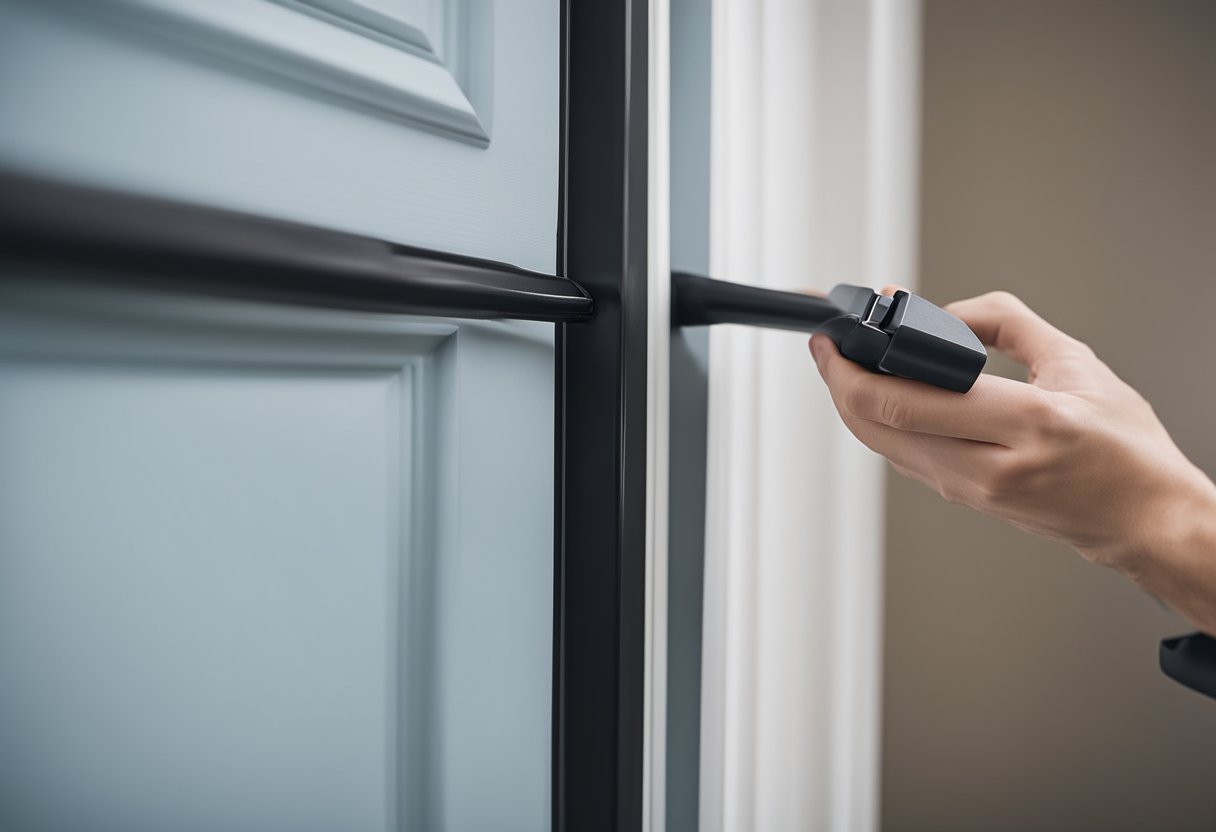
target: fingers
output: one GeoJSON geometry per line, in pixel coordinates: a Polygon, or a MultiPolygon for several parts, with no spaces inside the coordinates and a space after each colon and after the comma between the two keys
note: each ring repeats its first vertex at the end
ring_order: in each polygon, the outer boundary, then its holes
{"type": "Polygon", "coordinates": [[[1083,344],[1050,324],[1013,295],[1006,292],[994,292],[950,304],[944,308],[965,322],[985,344],[996,348],[1033,370],[1036,365],[1047,359],[1086,350],[1083,344]]]}
{"type": "Polygon", "coordinates": [[[962,395],[910,380],[874,374],[841,356],[834,343],[824,336],[816,336],[812,341],[812,353],[836,405],[843,415],[883,425],[896,430],[1006,445],[1012,445],[1032,425],[1038,424],[1047,416],[1044,392],[1020,382],[993,376],[981,376],[968,394],[962,395]]]}
{"type": "Polygon", "coordinates": [[[870,449],[886,458],[897,472],[931,487],[949,500],[973,504],[978,502],[978,490],[973,478],[977,473],[991,470],[999,464],[999,454],[1010,452],[1007,448],[986,443],[927,434],[910,433],[848,415],[842,411],[842,420],[855,437],[870,449]]]}

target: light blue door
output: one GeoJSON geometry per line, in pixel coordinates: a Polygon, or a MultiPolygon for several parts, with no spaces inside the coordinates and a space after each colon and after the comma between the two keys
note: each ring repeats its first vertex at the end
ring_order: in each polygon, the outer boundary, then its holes
{"type": "MultiPolygon", "coordinates": [[[[412,317],[161,290],[154,282],[121,288],[86,268],[63,274],[9,266],[0,280],[0,828],[27,830],[382,830],[544,829],[549,825],[553,553],[553,326],[548,324],[412,317]]],[[[0,169],[232,209],[553,272],[558,184],[559,9],[557,3],[411,0],[12,0],[0,4],[0,169]]]]}

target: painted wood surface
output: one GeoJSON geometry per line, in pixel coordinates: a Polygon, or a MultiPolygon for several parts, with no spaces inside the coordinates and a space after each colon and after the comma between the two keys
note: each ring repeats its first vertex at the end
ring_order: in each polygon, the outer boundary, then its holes
{"type": "Polygon", "coordinates": [[[450,0],[422,16],[413,4],[375,4],[249,0],[197,3],[180,0],[0,0],[0,164],[31,172],[285,218],[431,248],[499,260],[552,274],[557,220],[559,43],[558,4],[552,0],[529,0],[500,7],[486,0],[450,0]],[[376,20],[400,36],[390,37],[367,22],[376,20]]]}
{"type": "MultiPolygon", "coordinates": [[[[543,830],[550,824],[553,562],[554,330],[549,324],[435,319],[235,300],[152,287],[115,289],[86,267],[72,272],[5,268],[0,286],[0,829],[543,830]]],[[[199,4],[178,0],[0,0],[0,168],[293,220],[431,249],[473,255],[551,273],[555,267],[558,165],[559,5],[546,0],[499,6],[484,0],[227,0],[199,4]]]]}
{"type": "Polygon", "coordinates": [[[0,771],[3,777],[2,826],[25,829],[544,829],[548,817],[552,551],[552,333],[550,325],[405,319],[118,292],[5,282],[0,307],[0,616],[0,771]]]}

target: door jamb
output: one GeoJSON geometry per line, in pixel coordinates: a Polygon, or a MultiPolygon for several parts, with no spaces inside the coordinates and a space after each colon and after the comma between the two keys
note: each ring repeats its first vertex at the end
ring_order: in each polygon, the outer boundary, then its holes
{"type": "Polygon", "coordinates": [[[558,324],[556,350],[554,680],[553,707],[553,825],[556,830],[625,830],[642,828],[644,807],[647,552],[648,248],[648,2],[581,3],[564,1],[562,11],[562,165],[558,252],[559,273],[579,281],[595,299],[596,315],[578,326],[558,324]]]}

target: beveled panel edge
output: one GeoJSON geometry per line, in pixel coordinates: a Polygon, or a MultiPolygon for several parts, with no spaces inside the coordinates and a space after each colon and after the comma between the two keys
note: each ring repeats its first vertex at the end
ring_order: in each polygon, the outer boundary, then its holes
{"type": "Polygon", "coordinates": [[[136,33],[190,52],[268,74],[292,86],[315,90],[351,104],[378,111],[457,140],[485,148],[490,143],[490,133],[451,70],[438,61],[438,57],[422,47],[406,48],[408,41],[374,36],[354,25],[340,25],[320,6],[305,12],[302,6],[276,0],[233,0],[200,3],[190,0],[25,0],[81,14],[123,31],[136,33]]]}
{"type": "Polygon", "coordinates": [[[403,18],[381,11],[361,0],[269,0],[281,5],[313,15],[325,21],[363,35],[418,54],[438,63],[443,61],[435,50],[433,33],[403,18]]]}
{"type": "Polygon", "coordinates": [[[302,310],[213,298],[187,308],[167,302],[165,296],[92,287],[83,293],[59,293],[56,283],[20,281],[15,294],[0,280],[0,369],[24,365],[29,368],[60,366],[121,368],[131,373],[176,368],[187,378],[196,371],[279,374],[283,377],[361,376],[383,381],[389,393],[383,416],[395,446],[385,496],[393,511],[386,519],[386,669],[389,736],[385,744],[389,829],[427,825],[430,799],[416,778],[430,769],[435,748],[429,709],[435,705],[427,685],[410,683],[411,677],[427,678],[436,658],[434,608],[417,602],[431,597],[435,560],[440,557],[439,519],[451,495],[434,484],[455,478],[454,460],[436,449],[433,434],[450,430],[456,406],[444,380],[457,372],[452,346],[459,327],[417,318],[367,321],[327,310],[302,310]],[[15,342],[33,337],[30,349],[13,349],[15,342]],[[87,316],[95,326],[81,327],[82,316],[87,316]],[[300,349],[320,337],[324,344],[300,349]]]}

